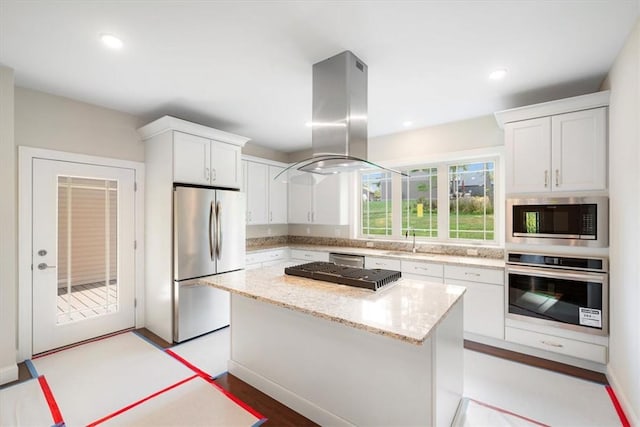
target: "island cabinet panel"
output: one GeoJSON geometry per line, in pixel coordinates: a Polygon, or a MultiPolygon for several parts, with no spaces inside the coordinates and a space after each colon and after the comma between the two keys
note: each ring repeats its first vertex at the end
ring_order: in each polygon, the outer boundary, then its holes
{"type": "Polygon", "coordinates": [[[232,293],[231,350],[229,372],[321,425],[344,426],[383,426],[400,425],[447,426],[451,424],[462,394],[463,374],[462,299],[456,303],[434,331],[419,345],[358,329],[332,321],[232,293]]]}
{"type": "Polygon", "coordinates": [[[473,267],[455,266],[446,265],[444,271],[444,283],[466,287],[464,314],[464,328],[465,332],[491,337],[504,340],[504,271],[495,269],[485,269],[473,267]]]}

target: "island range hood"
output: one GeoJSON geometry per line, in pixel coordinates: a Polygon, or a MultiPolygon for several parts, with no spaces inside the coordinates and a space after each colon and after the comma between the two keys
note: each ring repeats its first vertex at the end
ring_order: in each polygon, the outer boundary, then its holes
{"type": "Polygon", "coordinates": [[[312,157],[293,164],[276,177],[287,174],[308,172],[319,175],[324,175],[368,169],[379,169],[401,174],[401,172],[380,166],[367,160],[367,65],[350,51],[346,51],[313,65],[312,114],[312,157]]]}

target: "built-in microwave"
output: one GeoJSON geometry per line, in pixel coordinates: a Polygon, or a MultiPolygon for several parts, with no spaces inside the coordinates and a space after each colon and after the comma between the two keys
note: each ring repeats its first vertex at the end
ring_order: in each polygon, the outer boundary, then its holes
{"type": "Polygon", "coordinates": [[[608,197],[554,197],[530,199],[508,199],[506,207],[506,242],[511,243],[524,243],[595,247],[608,247],[608,197]]]}

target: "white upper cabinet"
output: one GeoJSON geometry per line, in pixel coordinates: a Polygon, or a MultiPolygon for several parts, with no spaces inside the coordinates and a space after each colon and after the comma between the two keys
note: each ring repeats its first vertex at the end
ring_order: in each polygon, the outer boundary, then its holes
{"type": "Polygon", "coordinates": [[[269,223],[280,224],[287,224],[287,212],[288,200],[287,183],[280,180],[275,180],[275,177],[285,169],[282,167],[269,165],[268,169],[269,195],[269,223]]]}
{"type": "Polygon", "coordinates": [[[244,164],[246,185],[245,190],[247,194],[247,224],[251,225],[264,224],[287,224],[287,184],[279,180],[273,178],[285,168],[252,160],[244,160],[244,164]]]}
{"type": "Polygon", "coordinates": [[[312,184],[314,178],[310,175],[307,176],[308,181],[307,185],[298,183],[289,184],[289,223],[300,224],[343,225],[348,224],[348,197],[349,173],[324,176],[318,183],[312,184]]]}
{"type": "Polygon", "coordinates": [[[606,121],[607,108],[600,108],[552,116],[552,189],[556,191],[581,190],[605,190],[607,183],[607,138],[606,121]]]}
{"type": "Polygon", "coordinates": [[[173,165],[173,182],[239,189],[242,183],[241,154],[241,148],[249,139],[236,135],[176,118],[169,116],[165,116],[144,126],[138,130],[144,141],[171,141],[171,151],[163,154],[173,165]],[[161,139],[154,138],[162,135],[161,139]]]}
{"type": "Polygon", "coordinates": [[[174,132],[174,182],[206,185],[210,185],[210,141],[206,138],[178,132],[174,132]]]}
{"type": "Polygon", "coordinates": [[[599,191],[607,189],[607,116],[608,92],[600,92],[595,94],[587,95],[495,113],[500,126],[504,126],[506,159],[506,192],[510,194],[579,191],[599,191]]]}
{"type": "Polygon", "coordinates": [[[268,224],[268,214],[267,210],[268,202],[268,167],[266,164],[249,161],[246,163],[247,169],[247,224],[253,225],[256,224],[268,224]]]}
{"type": "Polygon", "coordinates": [[[540,192],[549,190],[549,170],[551,166],[551,120],[549,116],[541,118],[505,124],[507,192],[540,192]]]}
{"type": "Polygon", "coordinates": [[[239,189],[241,185],[241,147],[213,140],[211,142],[211,154],[210,158],[211,170],[211,186],[239,189]]]}

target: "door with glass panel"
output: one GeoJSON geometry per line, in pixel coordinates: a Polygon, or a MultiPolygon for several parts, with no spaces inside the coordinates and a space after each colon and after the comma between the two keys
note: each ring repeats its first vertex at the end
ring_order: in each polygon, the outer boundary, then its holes
{"type": "Polygon", "coordinates": [[[131,169],[119,168],[41,159],[33,159],[33,250],[32,259],[33,281],[33,354],[38,353],[135,326],[134,298],[134,249],[135,195],[134,190],[135,172],[131,169]]]}

